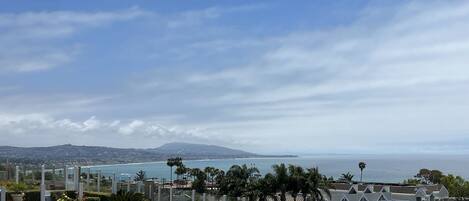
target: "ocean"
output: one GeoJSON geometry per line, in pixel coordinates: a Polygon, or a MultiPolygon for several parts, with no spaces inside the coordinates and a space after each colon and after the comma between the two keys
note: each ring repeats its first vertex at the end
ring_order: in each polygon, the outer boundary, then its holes
{"type": "MultiPolygon", "coordinates": [[[[469,156],[465,155],[313,155],[311,156],[302,156],[295,158],[261,158],[227,159],[197,160],[188,160],[183,162],[187,167],[194,168],[202,168],[211,166],[225,170],[236,164],[240,165],[244,164],[257,167],[263,175],[264,174],[272,171],[272,165],[282,163],[299,165],[305,168],[318,167],[321,173],[329,177],[331,176],[337,179],[343,173],[350,172],[355,175],[354,180],[359,180],[360,176],[360,171],[357,164],[363,160],[367,165],[363,173],[363,181],[399,183],[406,179],[411,178],[422,168],[437,169],[442,171],[447,174],[459,175],[469,180],[469,156]]],[[[145,171],[148,178],[170,179],[170,168],[166,165],[166,161],[126,164],[95,166],[90,167],[92,173],[100,169],[104,176],[115,174],[122,178],[133,176],[140,170],[145,171]]],[[[173,173],[173,180],[176,176],[173,173]]]]}

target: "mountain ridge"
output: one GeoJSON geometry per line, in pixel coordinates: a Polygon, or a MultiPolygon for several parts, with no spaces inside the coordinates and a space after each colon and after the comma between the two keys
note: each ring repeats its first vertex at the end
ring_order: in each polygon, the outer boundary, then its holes
{"type": "MultiPolygon", "coordinates": [[[[160,147],[143,149],[133,148],[117,148],[102,146],[91,146],[67,144],[43,147],[28,147],[0,146],[0,159],[8,159],[13,162],[27,164],[38,164],[42,163],[53,164],[81,164],[85,165],[127,163],[144,162],[162,161],[168,158],[177,156],[181,157],[185,160],[210,159],[241,158],[264,157],[276,157],[272,155],[262,155],[231,148],[215,145],[198,144],[179,142],[174,142],[161,145],[160,147]]],[[[290,155],[285,155],[282,157],[293,157],[290,155]]]]}

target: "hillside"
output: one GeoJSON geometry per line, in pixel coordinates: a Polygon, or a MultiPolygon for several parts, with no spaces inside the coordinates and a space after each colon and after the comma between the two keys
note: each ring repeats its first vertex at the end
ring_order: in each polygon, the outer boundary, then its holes
{"type": "Polygon", "coordinates": [[[226,157],[231,157],[235,156],[238,157],[254,157],[259,155],[252,153],[247,152],[240,150],[232,149],[220,146],[212,145],[197,144],[183,143],[169,143],[161,146],[152,150],[156,152],[156,153],[165,154],[171,153],[172,154],[186,156],[206,156],[210,158],[210,156],[217,157],[215,156],[226,157]]]}
{"type": "Polygon", "coordinates": [[[210,159],[233,158],[262,157],[270,157],[220,146],[199,144],[179,143],[169,143],[157,148],[149,149],[132,149],[116,148],[96,146],[78,146],[70,144],[46,147],[22,147],[0,146],[0,159],[9,159],[13,162],[19,162],[29,164],[36,164],[45,162],[51,164],[75,163],[86,164],[101,164],[122,163],[145,162],[165,160],[170,157],[179,156],[186,160],[197,159],[210,159]]]}

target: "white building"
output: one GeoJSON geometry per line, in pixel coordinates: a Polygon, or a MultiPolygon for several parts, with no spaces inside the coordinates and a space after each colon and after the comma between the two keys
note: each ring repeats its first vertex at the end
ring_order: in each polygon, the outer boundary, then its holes
{"type": "Polygon", "coordinates": [[[330,189],[331,196],[330,201],[448,201],[449,195],[448,190],[442,185],[430,185],[412,186],[372,184],[366,185],[339,183],[335,183],[333,189],[330,189]]]}

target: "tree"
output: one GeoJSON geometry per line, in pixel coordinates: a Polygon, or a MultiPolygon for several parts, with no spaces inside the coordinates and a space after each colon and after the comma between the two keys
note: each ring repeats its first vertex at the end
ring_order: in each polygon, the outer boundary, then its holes
{"type": "Polygon", "coordinates": [[[324,201],[325,199],[324,195],[321,191],[325,192],[330,199],[331,195],[329,189],[330,188],[332,187],[329,180],[328,181],[327,177],[319,173],[319,169],[317,167],[315,168],[311,168],[307,169],[307,184],[304,188],[302,192],[303,196],[303,200],[306,200],[306,195],[310,193],[312,201],[324,201]]]}
{"type": "Polygon", "coordinates": [[[345,173],[342,174],[340,179],[339,180],[347,181],[348,182],[352,182],[353,180],[354,175],[349,172],[345,173]]]}
{"type": "Polygon", "coordinates": [[[182,175],[183,175],[187,173],[187,168],[182,164],[178,166],[177,167],[175,171],[176,176],[177,174],[177,178],[179,181],[179,177],[182,175]]]}
{"type": "Polygon", "coordinates": [[[217,168],[211,167],[206,167],[204,170],[204,171],[207,176],[207,182],[209,182],[211,186],[211,190],[213,187],[213,179],[215,175],[215,169],[217,168]]]}
{"type": "Polygon", "coordinates": [[[280,190],[281,195],[280,196],[280,201],[286,201],[286,197],[287,185],[289,179],[288,175],[288,171],[285,165],[286,164],[281,163],[280,165],[273,165],[273,167],[274,175],[276,179],[277,189],[280,190]]]}
{"type": "Polygon", "coordinates": [[[363,171],[366,167],[366,163],[364,162],[359,162],[359,165],[358,165],[360,169],[360,182],[362,182],[363,175],[363,171]]]}
{"type": "Polygon", "coordinates": [[[259,179],[257,183],[257,187],[258,191],[257,196],[259,199],[259,201],[267,201],[267,200],[269,197],[273,199],[275,201],[277,201],[277,195],[276,197],[277,188],[276,177],[270,173],[269,173],[265,175],[264,178],[259,179]]]}
{"type": "Polygon", "coordinates": [[[174,157],[176,158],[171,158],[167,159],[167,165],[170,166],[170,174],[171,186],[173,181],[172,177],[173,171],[173,169],[172,171],[173,166],[178,166],[182,165],[182,158],[180,157],[174,157]]]}
{"type": "Polygon", "coordinates": [[[422,169],[420,169],[418,173],[414,176],[417,180],[419,180],[421,184],[436,184],[440,183],[443,176],[444,176],[442,172],[438,170],[431,170],[424,168],[422,169]]]}
{"type": "Polygon", "coordinates": [[[144,194],[140,193],[129,192],[125,192],[121,190],[122,191],[117,192],[117,194],[112,194],[110,198],[111,201],[144,201],[146,200],[144,194]]]}
{"type": "Polygon", "coordinates": [[[194,180],[192,183],[192,188],[197,191],[196,192],[200,193],[204,193],[205,191],[205,181],[207,176],[204,171],[203,171],[198,168],[193,168],[195,169],[191,169],[190,174],[194,179],[194,180]]]}
{"type": "Polygon", "coordinates": [[[306,185],[306,180],[304,171],[302,167],[289,164],[291,165],[288,166],[289,180],[287,186],[287,188],[290,192],[291,196],[292,196],[294,201],[296,201],[297,196],[300,192],[302,188],[306,185]]]}
{"type": "Polygon", "coordinates": [[[224,176],[219,185],[219,194],[226,194],[233,197],[238,197],[246,194],[248,189],[248,185],[252,182],[256,182],[257,176],[256,176],[259,172],[258,168],[252,167],[247,167],[247,165],[243,165],[241,166],[237,165],[233,165],[227,172],[224,176]]]}
{"type": "Polygon", "coordinates": [[[133,180],[138,181],[144,181],[146,177],[145,172],[142,170],[141,170],[137,172],[136,175],[135,179],[133,180]]]}

